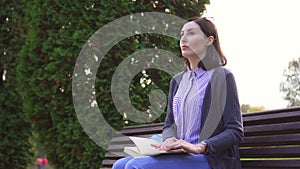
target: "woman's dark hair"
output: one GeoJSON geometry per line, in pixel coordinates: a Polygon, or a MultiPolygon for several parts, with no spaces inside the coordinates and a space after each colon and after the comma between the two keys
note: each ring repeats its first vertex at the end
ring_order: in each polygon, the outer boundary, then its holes
{"type": "MultiPolygon", "coordinates": [[[[206,55],[198,64],[198,68],[199,67],[205,70],[209,70],[216,67],[221,66],[225,66],[227,62],[227,60],[221,49],[217,30],[215,24],[211,22],[208,18],[194,17],[189,19],[188,18],[187,22],[192,22],[192,21],[199,25],[199,26],[201,30],[207,37],[211,36],[214,37],[214,41],[212,46],[208,48],[206,55]]],[[[185,59],[187,64],[189,65],[188,61],[185,59]]]]}

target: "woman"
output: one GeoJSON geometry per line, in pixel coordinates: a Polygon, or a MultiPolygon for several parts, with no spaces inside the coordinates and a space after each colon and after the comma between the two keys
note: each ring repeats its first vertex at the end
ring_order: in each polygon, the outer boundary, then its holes
{"type": "Polygon", "coordinates": [[[161,150],[182,149],[188,153],[184,154],[173,154],[154,156],[145,156],[137,158],[128,157],[119,160],[114,164],[113,169],[155,169],[176,168],[180,169],[184,168],[195,169],[241,169],[240,162],[239,153],[237,144],[242,140],[243,134],[243,128],[237,91],[233,74],[223,67],[227,62],[226,58],[221,50],[217,31],[214,24],[206,18],[192,18],[185,23],[181,31],[180,46],[183,58],[186,63],[186,71],[180,73],[171,80],[170,86],[167,115],[163,132],[163,142],[159,145],[152,145],[156,148],[161,150]]]}

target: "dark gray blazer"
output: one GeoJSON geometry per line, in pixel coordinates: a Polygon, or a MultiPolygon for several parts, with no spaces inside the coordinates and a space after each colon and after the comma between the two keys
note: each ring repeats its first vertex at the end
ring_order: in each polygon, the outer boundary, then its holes
{"type": "MultiPolygon", "coordinates": [[[[212,169],[241,169],[239,152],[237,144],[243,139],[243,127],[236,85],[233,74],[228,70],[222,67],[216,67],[208,85],[205,94],[202,108],[200,140],[207,140],[209,153],[206,156],[212,169]]],[[[177,137],[176,126],[174,122],[173,109],[172,111],[173,98],[175,95],[182,77],[183,71],[172,78],[170,84],[167,114],[163,131],[163,135],[164,139],[171,137],[177,137]]]]}

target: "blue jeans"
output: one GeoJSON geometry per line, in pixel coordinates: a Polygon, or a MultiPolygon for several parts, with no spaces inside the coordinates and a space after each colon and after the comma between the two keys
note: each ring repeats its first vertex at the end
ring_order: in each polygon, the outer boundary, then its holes
{"type": "Polygon", "coordinates": [[[186,168],[191,169],[211,169],[211,168],[208,163],[206,157],[202,154],[161,154],[163,155],[151,156],[145,156],[133,158],[134,157],[127,157],[120,159],[114,163],[112,169],[182,169],[186,168]]]}

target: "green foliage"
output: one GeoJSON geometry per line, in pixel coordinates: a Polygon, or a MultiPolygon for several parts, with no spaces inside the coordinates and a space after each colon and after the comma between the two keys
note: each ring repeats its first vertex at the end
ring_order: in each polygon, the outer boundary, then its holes
{"type": "Polygon", "coordinates": [[[293,60],[289,62],[288,68],[284,70],[283,77],[282,81],[280,85],[280,90],[284,95],[284,99],[288,101],[289,102],[287,107],[291,107],[300,106],[300,63],[300,58],[296,59],[293,59],[293,60]]]}
{"type": "Polygon", "coordinates": [[[30,143],[31,131],[31,123],[26,118],[22,109],[22,100],[17,91],[16,67],[17,65],[16,59],[24,41],[24,30],[22,16],[24,13],[22,6],[13,1],[1,1],[0,20],[1,27],[0,34],[0,85],[0,125],[1,123],[0,132],[0,168],[21,169],[25,169],[31,161],[33,156],[32,147],[30,143]]]}
{"type": "MultiPolygon", "coordinates": [[[[27,117],[33,124],[33,128],[45,150],[50,163],[59,168],[74,168],[83,169],[100,167],[105,150],[98,146],[86,135],[77,118],[72,101],[72,78],[75,62],[81,49],[90,36],[103,26],[116,19],[133,13],[154,11],[159,12],[167,12],[181,17],[185,19],[200,14],[204,9],[204,5],[208,0],[192,1],[188,0],[160,1],[130,1],[126,0],[116,1],[99,1],[95,2],[91,0],[79,2],[68,0],[64,1],[34,0],[21,5],[27,11],[23,18],[25,22],[23,26],[27,28],[26,40],[17,60],[17,78],[18,90],[22,99],[22,109],[27,117]]],[[[115,108],[111,95],[111,79],[117,67],[127,56],[140,49],[157,47],[178,54],[178,42],[172,38],[159,35],[144,34],[146,35],[137,35],[126,39],[115,45],[107,54],[101,63],[96,78],[95,86],[97,103],[105,119],[116,129],[121,128],[124,124],[122,117],[115,108]]],[[[169,81],[171,77],[162,71],[148,69],[146,75],[141,72],[134,77],[130,84],[131,89],[130,97],[132,105],[141,110],[147,110],[149,103],[148,96],[151,90],[158,88],[168,93],[169,81]],[[152,83],[146,83],[144,87],[140,84],[142,78],[150,79],[152,83]]],[[[101,129],[96,135],[100,135],[106,130],[96,125],[94,129],[101,129]]],[[[156,120],[163,121],[164,114],[156,120]]],[[[84,107],[80,113],[84,114],[84,107]]],[[[129,125],[136,124],[130,121],[129,125]]]]}
{"type": "Polygon", "coordinates": [[[248,104],[242,104],[241,107],[242,113],[256,112],[261,111],[262,111],[266,110],[264,106],[252,106],[248,104]]]}
{"type": "Polygon", "coordinates": [[[87,5],[92,4],[88,2],[82,3],[76,3],[69,1],[62,3],[50,1],[32,1],[27,3],[28,9],[26,16],[27,24],[29,28],[28,35],[18,60],[18,78],[20,85],[20,92],[24,99],[23,104],[25,113],[34,122],[34,128],[38,134],[39,138],[45,149],[50,163],[59,168],[89,168],[95,168],[99,167],[99,160],[103,155],[103,151],[89,139],[81,127],[75,114],[72,102],[71,79],[73,71],[74,63],[82,45],[94,31],[97,18],[95,16],[99,15],[99,10],[87,10],[87,5]]]}

